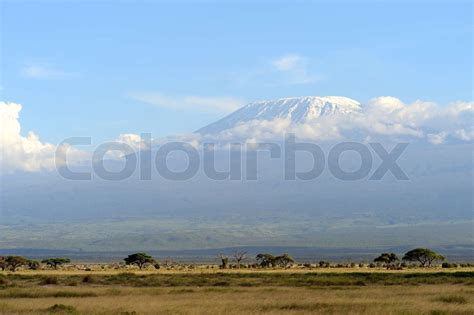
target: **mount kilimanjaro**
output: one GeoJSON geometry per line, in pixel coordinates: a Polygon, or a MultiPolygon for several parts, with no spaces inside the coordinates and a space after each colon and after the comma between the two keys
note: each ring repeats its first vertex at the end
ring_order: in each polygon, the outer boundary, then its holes
{"type": "Polygon", "coordinates": [[[196,132],[202,134],[215,134],[234,127],[240,124],[255,120],[290,119],[292,123],[303,123],[322,116],[338,114],[346,115],[355,112],[361,111],[361,104],[357,101],[346,97],[336,96],[308,96],[304,97],[300,97],[284,98],[275,100],[259,101],[250,103],[221,119],[198,130],[196,132]]]}

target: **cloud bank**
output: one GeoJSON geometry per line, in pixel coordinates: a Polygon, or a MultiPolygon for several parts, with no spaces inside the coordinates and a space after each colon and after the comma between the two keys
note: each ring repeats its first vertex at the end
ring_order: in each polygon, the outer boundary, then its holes
{"type": "Polygon", "coordinates": [[[224,140],[238,139],[255,141],[270,140],[277,138],[282,139],[286,133],[294,133],[298,138],[316,141],[347,140],[373,140],[377,139],[406,140],[410,139],[425,140],[433,144],[440,144],[450,140],[465,141],[472,141],[474,137],[473,121],[474,117],[474,102],[455,102],[443,107],[431,102],[419,101],[409,104],[404,104],[399,98],[385,96],[372,99],[360,111],[348,115],[338,114],[323,116],[300,123],[294,123],[288,118],[283,119],[279,118],[271,120],[254,120],[238,124],[220,133],[217,138],[224,140]]]}
{"type": "Polygon", "coordinates": [[[55,161],[55,150],[68,151],[68,157],[72,160],[80,160],[86,156],[85,153],[75,149],[66,144],[59,147],[49,143],[41,142],[39,136],[30,130],[25,137],[21,135],[21,126],[19,120],[19,115],[22,108],[20,104],[5,102],[0,102],[0,171],[3,173],[9,173],[17,171],[30,171],[51,170],[55,168],[57,164],[62,165],[66,162],[62,160],[55,161]]]}
{"type": "MultiPolygon", "coordinates": [[[[146,141],[136,134],[121,134],[114,141],[127,143],[134,151],[172,141],[186,142],[198,148],[202,143],[212,141],[226,145],[232,141],[252,142],[259,141],[281,141],[287,133],[294,133],[297,138],[312,141],[374,141],[388,139],[394,141],[423,141],[436,145],[453,141],[470,142],[474,141],[474,102],[455,102],[443,107],[431,102],[417,101],[407,105],[395,97],[384,96],[371,99],[361,111],[347,115],[338,114],[323,116],[300,123],[292,123],[290,119],[256,120],[238,124],[217,134],[203,135],[194,133],[177,135],[146,141]]],[[[67,152],[68,165],[90,159],[90,152],[81,151],[66,144],[59,146],[41,141],[38,135],[31,131],[26,136],[22,136],[19,118],[22,105],[14,103],[0,102],[0,123],[1,127],[0,156],[0,169],[3,174],[18,171],[32,171],[51,170],[64,164],[64,160],[55,160],[55,151],[67,152]]],[[[120,159],[122,156],[112,154],[107,157],[120,159]]]]}

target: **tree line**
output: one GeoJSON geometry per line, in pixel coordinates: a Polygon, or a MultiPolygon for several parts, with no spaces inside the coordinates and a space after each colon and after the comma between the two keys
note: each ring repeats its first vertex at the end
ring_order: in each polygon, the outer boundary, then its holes
{"type": "MultiPolygon", "coordinates": [[[[415,262],[419,264],[419,267],[431,267],[436,262],[441,262],[445,260],[445,257],[428,248],[416,248],[405,253],[401,259],[394,253],[383,253],[372,261],[388,269],[400,269],[407,267],[407,263],[415,262]]],[[[31,260],[21,256],[0,256],[0,270],[4,271],[6,270],[15,271],[22,266],[32,270],[37,270],[41,268],[41,264],[45,265],[52,269],[57,269],[61,266],[71,262],[70,258],[64,257],[47,258],[41,261],[31,260]]],[[[288,254],[274,255],[267,253],[258,253],[255,258],[256,263],[252,264],[251,267],[260,268],[264,268],[287,267],[296,263],[294,258],[288,254]]],[[[139,252],[127,256],[124,260],[126,265],[132,265],[136,266],[140,269],[151,266],[157,269],[161,268],[159,262],[150,255],[143,252],[139,252]]],[[[238,251],[230,255],[219,254],[218,258],[220,259],[220,269],[234,268],[241,268],[242,262],[248,256],[246,251],[238,251]],[[230,265],[231,258],[235,264],[230,265]]],[[[317,264],[322,268],[331,266],[330,262],[321,261],[317,264]]],[[[458,266],[455,264],[443,263],[442,267],[446,268],[458,266]]]]}

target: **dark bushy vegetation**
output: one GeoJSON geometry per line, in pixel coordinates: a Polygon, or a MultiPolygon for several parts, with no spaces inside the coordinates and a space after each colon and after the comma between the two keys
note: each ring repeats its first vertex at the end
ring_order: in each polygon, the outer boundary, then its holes
{"type": "MultiPolygon", "coordinates": [[[[398,270],[406,268],[415,268],[417,262],[419,267],[433,267],[436,261],[442,262],[445,258],[432,250],[424,248],[416,248],[405,253],[401,261],[395,253],[384,253],[374,258],[373,262],[368,264],[352,262],[346,263],[332,263],[322,260],[316,264],[308,263],[296,263],[294,258],[288,254],[284,254],[276,256],[268,253],[261,253],[256,256],[253,263],[242,264],[242,260],[246,258],[247,252],[243,251],[234,252],[231,257],[236,264],[231,264],[229,256],[222,254],[218,255],[219,260],[219,265],[207,265],[208,269],[216,268],[227,269],[231,269],[250,268],[254,269],[267,268],[305,268],[309,269],[316,268],[377,268],[384,267],[391,270],[398,270]]],[[[47,267],[57,269],[71,262],[70,258],[60,257],[44,259],[40,262],[19,256],[0,256],[0,270],[5,271],[7,270],[14,271],[21,269],[39,270],[47,267]]],[[[151,256],[146,253],[141,252],[130,255],[124,259],[125,265],[138,267],[140,270],[151,267],[155,269],[176,270],[188,270],[200,267],[192,264],[180,264],[167,260],[160,263],[151,256]]],[[[95,269],[90,266],[84,265],[68,266],[80,270],[91,271],[98,268],[101,270],[127,268],[122,264],[117,264],[103,265],[98,264],[95,269]]],[[[444,262],[440,267],[445,268],[470,267],[474,265],[467,263],[458,264],[454,263],[444,262]]]]}
{"type": "MultiPolygon", "coordinates": [[[[93,280],[94,286],[115,286],[120,285],[138,287],[176,287],[180,286],[201,287],[243,286],[247,287],[256,286],[333,286],[390,285],[442,284],[457,284],[474,285],[474,272],[432,272],[398,273],[356,272],[347,273],[333,272],[310,272],[304,273],[280,272],[264,273],[256,271],[251,273],[228,273],[224,272],[210,273],[181,273],[159,274],[122,273],[118,274],[95,274],[93,280]]],[[[33,285],[44,285],[46,277],[35,274],[26,276],[12,273],[5,275],[4,281],[16,287],[27,287],[33,285]]],[[[70,283],[75,283],[80,286],[89,284],[83,281],[84,275],[70,275],[64,274],[56,278],[57,286],[66,286],[70,283]]],[[[63,294],[53,291],[45,290],[40,294],[63,294]]],[[[0,289],[0,299],[3,294],[0,289]]]]}

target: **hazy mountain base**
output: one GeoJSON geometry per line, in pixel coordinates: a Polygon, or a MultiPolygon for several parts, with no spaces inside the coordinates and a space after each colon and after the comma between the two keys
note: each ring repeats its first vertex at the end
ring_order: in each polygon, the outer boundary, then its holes
{"type": "MultiPolygon", "coordinates": [[[[229,222],[200,222],[172,219],[161,220],[139,220],[119,222],[59,223],[28,225],[0,226],[1,235],[0,248],[34,248],[67,249],[90,251],[156,250],[197,249],[244,246],[275,246],[286,247],[296,246],[334,248],[372,249],[394,247],[428,246],[433,247],[471,244],[472,229],[473,221],[447,223],[435,222],[424,224],[402,225],[388,225],[380,226],[363,224],[340,226],[329,227],[318,222],[264,223],[253,225],[246,225],[229,222]]],[[[461,250],[460,255],[464,255],[461,250]]]]}
{"type": "MultiPolygon", "coordinates": [[[[138,171],[129,179],[122,181],[106,181],[95,178],[91,181],[72,181],[61,178],[56,172],[31,174],[2,175],[0,222],[0,248],[34,248],[79,249],[90,251],[188,249],[215,248],[237,246],[298,246],[336,248],[381,248],[395,246],[439,246],[472,245],[473,234],[472,189],[472,144],[432,146],[411,145],[398,162],[411,180],[397,182],[389,172],[381,181],[372,181],[367,178],[356,181],[342,181],[332,176],[327,169],[317,179],[309,181],[283,181],[283,160],[270,159],[264,152],[258,156],[259,173],[257,181],[218,181],[207,178],[201,171],[188,181],[166,181],[154,171],[150,181],[138,180],[138,171]]],[[[218,169],[226,169],[226,156],[224,152],[217,159],[218,169]]],[[[302,158],[298,162],[298,170],[306,170],[312,161],[302,158]]],[[[341,160],[349,169],[359,162],[349,156],[341,160]]],[[[182,161],[179,157],[171,160],[171,164],[179,165],[182,161]]],[[[374,169],[381,163],[374,155],[374,169]]]]}

